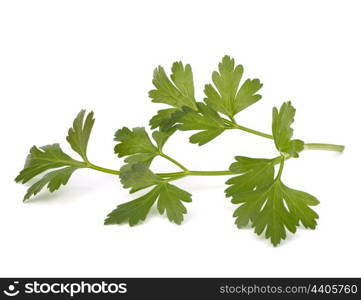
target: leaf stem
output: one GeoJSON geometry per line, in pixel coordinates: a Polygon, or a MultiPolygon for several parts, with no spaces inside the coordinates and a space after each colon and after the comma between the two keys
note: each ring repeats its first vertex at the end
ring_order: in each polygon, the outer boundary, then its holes
{"type": "Polygon", "coordinates": [[[159,155],[164,158],[176,165],[184,171],[188,171],[188,169],[180,163],[171,157],[167,155],[162,152],[160,152],[159,155]]]}
{"type": "Polygon", "coordinates": [[[252,134],[266,138],[271,139],[273,140],[273,136],[269,134],[252,129],[238,124],[236,123],[235,122],[231,128],[234,129],[238,129],[252,134]]]}
{"type": "Polygon", "coordinates": [[[320,150],[333,151],[342,153],[344,151],[345,147],[346,146],[340,145],[331,144],[319,143],[306,143],[304,146],[304,150],[320,150]]]}
{"type": "Polygon", "coordinates": [[[271,139],[273,140],[273,136],[269,134],[252,129],[238,124],[234,118],[230,116],[230,120],[223,118],[222,119],[226,125],[227,124],[229,126],[228,129],[237,129],[253,134],[266,138],[271,139]]]}
{"type": "MultiPolygon", "coordinates": [[[[163,153],[160,153],[159,155],[181,168],[183,171],[178,172],[160,173],[155,174],[170,181],[176,180],[188,176],[218,176],[231,175],[236,174],[231,171],[227,170],[215,171],[195,171],[189,170],[184,166],[180,163],[174,159],[163,153]]],[[[304,150],[323,150],[341,152],[343,151],[345,147],[341,145],[328,144],[320,143],[307,143],[304,150]]],[[[99,166],[93,164],[89,162],[84,162],[83,166],[92,169],[102,172],[115,175],[119,175],[120,171],[99,166]]],[[[290,157],[279,156],[273,159],[275,165],[280,163],[280,167],[276,179],[280,179],[283,169],[285,160],[289,159],[290,157]]]]}
{"type": "Polygon", "coordinates": [[[95,165],[89,162],[88,161],[85,165],[85,167],[96,170],[102,172],[115,175],[119,175],[120,171],[119,170],[115,170],[102,167],[95,165]]]}
{"type": "Polygon", "coordinates": [[[234,173],[228,170],[220,171],[192,171],[188,170],[188,171],[179,172],[163,173],[157,173],[156,175],[163,177],[169,177],[169,178],[181,176],[183,177],[186,176],[215,176],[226,175],[230,175],[234,174],[234,173]]]}
{"type": "Polygon", "coordinates": [[[286,157],[282,156],[280,158],[280,166],[278,172],[278,173],[275,180],[280,180],[283,170],[284,166],[285,158],[286,157]]]}
{"type": "MultiPolygon", "coordinates": [[[[323,150],[328,151],[343,152],[346,146],[334,144],[318,143],[306,143],[304,146],[304,150],[323,150]]],[[[269,139],[273,140],[273,136],[269,134],[249,128],[241,125],[237,124],[234,118],[231,118],[231,120],[223,119],[224,122],[229,126],[228,129],[237,129],[269,139]]]]}
{"type": "MultiPolygon", "coordinates": [[[[226,175],[230,175],[235,174],[232,172],[227,170],[217,171],[195,171],[186,170],[178,172],[160,173],[156,173],[157,176],[169,178],[174,180],[187,176],[215,176],[226,175]]],[[[87,164],[83,166],[85,167],[105,173],[116,175],[119,175],[120,171],[102,167],[100,166],[95,165],[91,163],[87,163],[87,164]]]]}

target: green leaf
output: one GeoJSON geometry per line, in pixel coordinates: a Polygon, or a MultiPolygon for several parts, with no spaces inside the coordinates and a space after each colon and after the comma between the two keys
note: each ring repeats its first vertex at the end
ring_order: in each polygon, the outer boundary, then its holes
{"type": "Polygon", "coordinates": [[[52,171],[44,175],[43,178],[38,181],[29,187],[26,194],[25,195],[23,200],[25,201],[31,197],[31,196],[35,196],[37,194],[46,186],[50,192],[54,192],[54,191],[59,189],[61,185],[66,185],[70,177],[77,168],[75,167],[67,167],[59,169],[52,171]]]}
{"type": "Polygon", "coordinates": [[[66,138],[69,143],[74,151],[78,153],[83,159],[84,161],[88,161],[87,156],[87,147],[90,135],[95,121],[93,112],[89,112],[84,122],[85,110],[81,110],[75,119],[73,123],[73,127],[69,129],[67,138],[66,138]]]}
{"type": "Polygon", "coordinates": [[[183,215],[187,213],[186,207],[181,202],[191,202],[191,194],[169,183],[162,184],[162,190],[159,196],[159,199],[157,205],[160,214],[166,213],[169,220],[179,225],[183,222],[183,215]]]}
{"type": "Polygon", "coordinates": [[[24,168],[16,178],[15,180],[16,182],[25,183],[27,182],[36,176],[48,170],[62,167],[66,166],[83,167],[85,166],[82,162],[75,160],[63,152],[59,145],[60,144],[51,144],[53,145],[48,145],[38,148],[35,146],[32,147],[26,161],[24,168]]]}
{"type": "Polygon", "coordinates": [[[178,119],[178,129],[186,131],[189,130],[202,130],[195,134],[190,137],[190,142],[195,143],[201,145],[205,144],[212,140],[221,134],[227,127],[223,120],[218,113],[208,106],[203,103],[197,103],[198,110],[196,111],[189,108],[183,108],[183,111],[179,111],[174,114],[176,119],[178,119]]]}
{"type": "Polygon", "coordinates": [[[223,133],[223,130],[219,129],[215,130],[208,130],[199,132],[193,135],[189,138],[190,143],[197,144],[200,146],[201,146],[211,141],[217,137],[222,133],[223,133]]]}
{"type": "Polygon", "coordinates": [[[136,153],[138,154],[131,155],[127,157],[124,161],[125,162],[129,165],[139,163],[141,163],[149,167],[155,156],[153,153],[136,153]]]}
{"type": "Polygon", "coordinates": [[[154,179],[153,173],[149,169],[149,167],[154,158],[159,154],[158,148],[153,144],[144,128],[140,127],[134,128],[131,130],[125,127],[122,128],[115,133],[115,140],[120,142],[114,148],[115,153],[120,157],[128,156],[125,160],[126,164],[121,168],[119,176],[124,187],[126,188],[131,187],[130,194],[136,191],[152,185],[151,183],[154,179]]]}
{"type": "Polygon", "coordinates": [[[171,81],[167,76],[163,68],[160,66],[154,70],[153,79],[153,83],[156,89],[150,91],[149,96],[152,100],[152,102],[161,103],[167,104],[180,109],[184,106],[186,106],[196,110],[196,105],[194,95],[194,89],[192,69],[191,69],[190,65],[183,66],[182,62],[175,62],[172,67],[171,81]]]}
{"type": "MultiPolygon", "coordinates": [[[[273,245],[277,246],[282,240],[286,239],[286,229],[294,234],[299,226],[299,220],[307,228],[315,229],[317,224],[316,220],[319,216],[309,206],[317,205],[319,202],[316,198],[311,195],[304,192],[288,188],[280,180],[276,180],[273,184],[259,193],[254,201],[259,203],[260,207],[258,213],[253,220],[253,226],[258,235],[265,231],[266,238],[270,238],[273,245]]],[[[244,204],[238,208],[241,212],[244,204]]]]}
{"type": "Polygon", "coordinates": [[[49,173],[30,187],[24,198],[24,201],[37,194],[44,186],[48,184],[48,188],[52,192],[58,189],[63,184],[64,186],[75,169],[85,167],[84,163],[79,161],[75,160],[63,152],[58,143],[53,145],[48,145],[38,148],[34,146],[31,149],[26,161],[24,168],[15,179],[16,182],[25,183],[37,176],[47,171],[55,169],[59,169],[55,171],[49,173]],[[67,168],[60,169],[61,167],[69,167],[67,168]]]}
{"type": "Polygon", "coordinates": [[[242,65],[235,66],[234,60],[228,56],[224,56],[218,67],[218,72],[214,71],[212,75],[212,79],[214,86],[207,84],[204,91],[206,95],[205,102],[215,110],[230,117],[231,118],[239,112],[261,99],[261,95],[255,93],[263,86],[258,79],[248,79],[239,87],[243,73],[243,69],[242,65]]]}
{"type": "Polygon", "coordinates": [[[164,145],[172,134],[176,131],[176,128],[173,127],[165,131],[154,131],[152,134],[152,136],[154,140],[157,144],[159,151],[162,151],[164,145]]]}
{"type": "Polygon", "coordinates": [[[65,153],[63,151],[58,144],[47,145],[39,148],[35,146],[32,147],[26,161],[24,168],[15,179],[16,182],[25,183],[39,175],[47,171],[53,170],[51,172],[47,172],[43,177],[31,185],[24,197],[24,201],[37,194],[46,186],[52,192],[59,189],[61,185],[65,185],[73,173],[76,169],[86,167],[87,159],[87,147],[90,135],[95,121],[93,112],[91,112],[85,117],[85,110],[81,110],[73,122],[73,127],[69,129],[67,139],[73,150],[79,154],[83,158],[84,162],[77,161],[65,153]]]}
{"type": "Polygon", "coordinates": [[[182,202],[191,202],[191,194],[169,183],[161,183],[156,186],[150,191],[144,195],[132,201],[120,205],[108,215],[105,224],[120,224],[128,222],[130,226],[134,226],[140,222],[145,220],[153,204],[158,200],[158,211],[162,214],[166,211],[169,220],[179,225],[183,220],[183,216],[187,211],[182,202]]]}
{"type": "MultiPolygon", "coordinates": [[[[226,197],[232,197],[232,202],[237,201],[244,199],[245,193],[256,191],[261,188],[268,185],[273,182],[274,178],[274,165],[277,161],[274,159],[250,158],[242,156],[235,156],[236,162],[231,164],[229,169],[234,173],[240,173],[241,175],[236,176],[229,179],[225,184],[232,185],[226,189],[226,197]]],[[[248,223],[249,219],[247,219],[236,225],[245,227],[248,223]]]]}
{"type": "Polygon", "coordinates": [[[319,204],[319,200],[313,196],[305,192],[289,188],[282,183],[281,182],[281,186],[283,191],[283,195],[284,199],[287,204],[289,212],[297,217],[301,222],[305,228],[315,229],[317,225],[316,219],[318,219],[318,214],[312,210],[309,206],[315,206],[319,204]]]}
{"type": "Polygon", "coordinates": [[[290,101],[282,104],[282,105],[279,111],[276,107],[273,108],[273,112],[272,131],[276,148],[282,153],[286,153],[293,157],[298,157],[300,152],[304,149],[304,142],[298,139],[292,140],[293,132],[291,125],[294,122],[295,110],[290,101]]]}
{"type": "Polygon", "coordinates": [[[125,188],[131,188],[130,193],[132,193],[153,185],[161,183],[161,178],[153,173],[149,168],[154,158],[161,153],[163,146],[176,129],[172,128],[165,132],[161,131],[157,131],[153,132],[153,138],[158,146],[153,144],[144,128],[134,128],[131,130],[125,127],[116,132],[115,140],[121,142],[115,146],[115,153],[117,153],[119,157],[128,156],[125,160],[126,164],[121,168],[119,176],[124,187],[125,188]]]}
{"type": "Polygon", "coordinates": [[[148,187],[154,185],[161,183],[162,179],[151,171],[148,166],[143,163],[135,163],[133,164],[128,164],[122,167],[120,171],[120,178],[124,188],[131,188],[130,193],[133,193],[140,190],[148,187]]]}
{"type": "Polygon", "coordinates": [[[142,163],[149,167],[154,158],[161,153],[164,145],[172,134],[176,131],[176,128],[172,128],[166,131],[157,131],[153,132],[152,136],[157,146],[154,145],[149,136],[143,127],[138,127],[131,130],[125,127],[117,131],[115,135],[115,141],[121,142],[117,144],[114,149],[115,153],[120,157],[128,156],[124,161],[129,164],[142,163]]]}
{"type": "Polygon", "coordinates": [[[284,185],[278,176],[274,180],[274,164],[278,162],[278,158],[273,160],[263,159],[254,159],[243,157],[237,157],[237,162],[231,165],[230,171],[243,174],[230,179],[226,182],[231,185],[226,191],[227,197],[232,197],[232,203],[237,204],[241,204],[235,211],[233,215],[236,219],[235,223],[239,228],[247,226],[250,222],[255,231],[260,236],[264,231],[266,238],[270,238],[273,245],[278,245],[282,240],[286,238],[286,229],[294,234],[301,220],[304,227],[314,229],[317,225],[316,220],[318,216],[309,206],[317,205],[319,203],[317,199],[308,193],[292,189],[284,185]]]}
{"type": "Polygon", "coordinates": [[[173,114],[179,110],[176,108],[171,108],[167,109],[159,110],[156,115],[152,117],[149,123],[152,129],[158,128],[162,131],[166,131],[173,127],[175,124],[177,120],[174,118],[173,114]]]}
{"type": "Polygon", "coordinates": [[[142,153],[143,154],[148,154],[153,156],[153,158],[158,154],[158,150],[156,146],[152,142],[149,137],[144,127],[138,127],[131,130],[125,127],[124,127],[116,132],[114,140],[120,142],[115,146],[114,150],[118,157],[122,157],[130,155],[138,154],[142,153]]]}
{"type": "Polygon", "coordinates": [[[120,224],[128,222],[130,226],[134,226],[140,222],[145,220],[151,208],[157,199],[159,195],[161,187],[157,186],[151,190],[151,191],[140,197],[136,199],[126,203],[120,205],[108,215],[104,223],[105,225],[114,224],[120,224]]]}

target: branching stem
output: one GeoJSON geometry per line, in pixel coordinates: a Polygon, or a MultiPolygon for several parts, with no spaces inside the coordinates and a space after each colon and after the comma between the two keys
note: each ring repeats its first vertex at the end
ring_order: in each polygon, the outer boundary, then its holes
{"type": "Polygon", "coordinates": [[[345,148],[345,146],[341,145],[330,144],[320,143],[308,143],[303,146],[305,146],[304,150],[323,150],[328,151],[343,152],[345,148]]]}
{"type": "Polygon", "coordinates": [[[92,163],[89,162],[83,165],[85,166],[83,167],[88,168],[102,172],[115,175],[119,175],[120,171],[119,170],[115,170],[106,168],[92,164],[92,163]]]}
{"type": "MultiPolygon", "coordinates": [[[[259,131],[240,125],[233,119],[231,120],[223,119],[224,122],[228,125],[228,129],[238,129],[249,133],[269,139],[273,140],[273,135],[269,134],[259,131]]],[[[328,151],[343,152],[346,146],[333,144],[319,143],[306,143],[304,149],[305,150],[321,150],[328,151]]]]}
{"type": "Polygon", "coordinates": [[[167,155],[162,152],[160,152],[159,155],[164,158],[176,165],[184,171],[188,171],[187,168],[180,163],[178,161],[167,155]]]}
{"type": "MultiPolygon", "coordinates": [[[[179,167],[182,171],[178,172],[162,173],[155,174],[168,181],[172,181],[188,176],[216,176],[233,175],[234,173],[228,170],[214,171],[195,171],[189,170],[182,164],[173,158],[167,155],[160,151],[159,155],[179,167]]],[[[342,145],[329,144],[321,143],[306,143],[304,146],[304,150],[323,150],[328,151],[343,152],[345,147],[342,145]]],[[[229,129],[237,129],[269,139],[273,140],[273,136],[269,134],[265,133],[237,124],[234,119],[229,120],[223,119],[227,125],[229,129]]],[[[115,175],[119,175],[121,171],[106,168],[99,166],[93,164],[89,162],[84,162],[84,167],[96,170],[102,172],[115,175]]],[[[283,170],[284,160],[290,157],[281,157],[281,156],[274,159],[274,164],[280,164],[280,168],[278,174],[276,178],[279,178],[283,170]]]]}

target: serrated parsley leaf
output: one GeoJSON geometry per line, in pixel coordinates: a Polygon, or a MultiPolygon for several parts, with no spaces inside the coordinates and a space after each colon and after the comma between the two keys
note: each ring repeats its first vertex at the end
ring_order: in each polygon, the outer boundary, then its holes
{"type": "Polygon", "coordinates": [[[15,181],[18,182],[25,183],[39,175],[45,172],[52,170],[53,171],[47,173],[40,179],[30,186],[24,198],[24,201],[37,194],[46,186],[50,192],[52,192],[60,188],[61,185],[65,185],[75,170],[79,168],[83,168],[87,166],[87,147],[90,135],[95,121],[93,112],[89,113],[84,120],[85,114],[85,110],[81,110],[73,122],[73,127],[69,129],[68,133],[67,140],[74,151],[76,152],[83,158],[84,162],[78,161],[69,156],[68,154],[64,153],[59,144],[48,145],[38,148],[35,146],[32,147],[26,161],[24,168],[16,178],[15,181]]]}
{"type": "Polygon", "coordinates": [[[134,226],[140,222],[145,220],[153,204],[158,200],[158,211],[162,214],[166,211],[169,220],[179,225],[183,220],[183,216],[187,211],[182,202],[191,202],[191,194],[169,183],[161,183],[153,188],[153,189],[144,195],[132,201],[120,205],[110,213],[105,221],[105,224],[120,224],[126,222],[128,222],[130,226],[134,226]]]}
{"type": "Polygon", "coordinates": [[[162,103],[167,104],[180,109],[184,106],[186,106],[196,110],[196,105],[194,95],[194,89],[192,69],[191,69],[190,65],[183,66],[182,62],[175,62],[172,67],[171,81],[167,76],[163,68],[160,66],[154,70],[153,79],[153,83],[156,89],[150,91],[149,96],[152,100],[152,102],[162,103]]]}
{"type": "Polygon", "coordinates": [[[176,120],[173,115],[174,113],[178,111],[178,109],[176,108],[171,108],[167,109],[159,110],[155,116],[153,116],[149,122],[151,129],[159,128],[162,132],[168,130],[174,126],[176,122],[176,120]]]}
{"type": "Polygon", "coordinates": [[[236,173],[243,173],[230,179],[226,183],[231,185],[226,191],[227,197],[232,197],[232,203],[237,204],[241,204],[235,211],[233,215],[236,219],[235,223],[239,228],[247,226],[250,222],[255,229],[255,233],[259,235],[265,232],[266,238],[270,238],[273,245],[278,245],[282,240],[286,238],[286,229],[291,232],[295,233],[300,221],[307,228],[315,229],[316,225],[316,220],[318,216],[309,206],[317,205],[319,203],[317,199],[308,193],[292,189],[284,185],[278,176],[274,180],[274,164],[278,162],[278,159],[269,160],[267,159],[253,159],[242,157],[237,157],[237,162],[231,165],[231,170],[236,173]]]}
{"type": "Polygon", "coordinates": [[[139,154],[146,154],[150,161],[159,153],[157,147],[153,144],[148,135],[144,127],[138,127],[131,130],[126,127],[124,127],[116,132],[114,140],[120,142],[115,146],[114,150],[118,157],[122,157],[132,155],[134,156],[130,159],[134,161],[138,158],[144,158],[144,156],[139,156],[139,154]]]}
{"type": "Polygon", "coordinates": [[[131,188],[130,193],[133,193],[140,190],[148,187],[154,185],[158,184],[162,182],[161,178],[152,172],[146,164],[142,163],[136,163],[132,164],[127,164],[121,168],[120,173],[120,178],[124,188],[131,188]]]}
{"type": "Polygon", "coordinates": [[[120,168],[119,176],[122,183],[125,188],[131,188],[130,193],[152,185],[151,183],[153,178],[149,175],[154,174],[148,169],[154,159],[159,153],[159,149],[153,144],[144,127],[138,127],[131,130],[125,127],[124,127],[116,132],[114,140],[120,142],[115,146],[114,150],[118,157],[122,157],[127,156],[125,160],[126,164],[120,168]]]}
{"type": "Polygon", "coordinates": [[[58,144],[51,144],[53,145],[48,145],[38,148],[34,146],[31,149],[26,161],[24,168],[16,178],[15,182],[25,183],[39,175],[47,171],[55,169],[59,169],[59,170],[54,171],[47,174],[29,188],[27,193],[24,198],[25,200],[36,194],[47,184],[49,189],[51,192],[59,188],[61,184],[66,184],[69,178],[75,169],[85,167],[84,163],[76,160],[64,153],[58,144]],[[60,169],[61,167],[71,167],[69,168],[60,169]]]}
{"type": "Polygon", "coordinates": [[[42,179],[41,179],[29,187],[26,194],[25,195],[23,200],[25,201],[31,197],[36,195],[37,194],[46,186],[50,192],[54,192],[54,191],[59,189],[61,185],[66,185],[73,172],[79,168],[75,167],[63,167],[65,168],[58,169],[45,174],[42,179]]]}
{"type": "Polygon", "coordinates": [[[294,121],[295,112],[296,112],[295,108],[292,106],[291,102],[284,102],[279,110],[275,107],[273,108],[273,112],[272,131],[276,148],[282,153],[286,153],[293,157],[298,157],[300,152],[304,149],[304,142],[297,139],[291,140],[293,134],[293,130],[291,125],[294,121]]]}
{"type": "Polygon", "coordinates": [[[289,212],[297,217],[301,222],[305,228],[315,229],[317,225],[316,219],[318,219],[318,214],[308,206],[315,206],[319,204],[319,200],[315,197],[308,193],[290,188],[286,186],[281,182],[280,182],[283,193],[283,197],[288,207],[289,212]]]}
{"type": "Polygon", "coordinates": [[[164,145],[172,134],[176,131],[176,128],[171,128],[166,131],[154,131],[152,135],[156,145],[154,145],[144,127],[138,127],[131,130],[125,127],[124,127],[116,132],[114,140],[120,142],[115,146],[114,150],[116,154],[120,157],[128,156],[125,160],[126,163],[131,164],[138,163],[142,163],[149,166],[154,158],[158,155],[160,155],[164,145]]]}
{"type": "MultiPolygon", "coordinates": [[[[242,174],[231,178],[225,183],[231,186],[226,189],[226,196],[235,199],[241,198],[244,196],[244,192],[251,192],[269,184],[273,181],[274,177],[274,169],[275,159],[250,158],[242,156],[235,156],[236,162],[231,164],[230,169],[233,173],[237,173],[242,174]]],[[[247,221],[244,225],[248,224],[248,219],[247,221]]]]}
{"type": "Polygon", "coordinates": [[[202,130],[195,134],[190,137],[190,142],[200,145],[204,145],[218,136],[225,130],[227,126],[217,112],[208,106],[203,103],[197,103],[198,110],[196,111],[189,108],[183,108],[183,111],[179,111],[174,114],[179,124],[177,129],[184,130],[202,130]]]}
{"type": "Polygon", "coordinates": [[[87,156],[87,147],[90,135],[95,121],[93,112],[90,112],[86,117],[84,122],[85,110],[81,110],[75,119],[73,123],[73,127],[69,129],[67,138],[66,138],[73,150],[79,154],[83,159],[84,161],[88,161],[87,156]]]}
{"type": "Polygon", "coordinates": [[[169,220],[179,225],[183,222],[183,215],[187,213],[186,207],[181,202],[191,202],[191,194],[181,189],[174,185],[168,183],[162,184],[162,190],[159,196],[159,199],[157,205],[160,214],[166,213],[169,220]]]}
{"type": "MultiPolygon", "coordinates": [[[[270,238],[273,245],[277,246],[282,240],[286,239],[286,229],[294,234],[299,226],[299,220],[307,228],[315,229],[317,224],[316,220],[318,216],[316,212],[312,210],[309,206],[317,205],[319,202],[315,197],[307,193],[289,188],[283,184],[281,180],[276,180],[268,187],[264,187],[263,190],[259,191],[252,196],[254,202],[259,204],[257,213],[253,220],[253,227],[255,228],[255,232],[259,235],[265,231],[266,238],[270,238]]],[[[236,217],[243,214],[243,208],[247,204],[242,204],[235,213],[236,217]]]]}
{"type": "Polygon", "coordinates": [[[261,95],[255,93],[263,86],[258,79],[248,79],[239,87],[243,73],[243,69],[242,65],[235,66],[234,60],[228,56],[224,56],[218,67],[218,72],[214,71],[212,75],[212,79],[214,86],[210,84],[207,84],[204,91],[206,95],[205,102],[215,110],[230,117],[231,118],[239,112],[261,99],[261,95]]]}
{"type": "Polygon", "coordinates": [[[152,134],[152,136],[158,147],[159,151],[162,151],[164,145],[170,137],[177,129],[174,127],[164,131],[154,131],[152,134]]]}
{"type": "Polygon", "coordinates": [[[162,182],[161,178],[152,172],[149,168],[152,161],[156,156],[161,154],[162,149],[169,137],[173,134],[176,129],[172,128],[167,131],[154,131],[152,135],[153,138],[156,143],[156,147],[153,143],[144,128],[134,128],[130,130],[125,127],[116,132],[115,140],[121,142],[115,146],[115,153],[117,153],[119,157],[128,156],[125,160],[126,163],[120,170],[119,176],[124,187],[125,188],[131,188],[130,194],[150,186],[158,184],[162,182]]]}
{"type": "Polygon", "coordinates": [[[48,145],[38,148],[35,146],[32,147],[26,161],[24,168],[16,178],[16,182],[26,183],[31,179],[40,174],[48,170],[62,167],[67,166],[84,167],[83,163],[73,159],[68,155],[63,152],[59,144],[51,144],[53,145],[48,145]]]}
{"type": "Polygon", "coordinates": [[[157,186],[144,195],[134,200],[125,203],[120,205],[114,210],[109,214],[104,222],[105,225],[116,224],[120,224],[128,222],[130,226],[134,226],[140,222],[145,220],[151,208],[158,197],[160,192],[160,188],[161,187],[157,186]]]}
{"type": "Polygon", "coordinates": [[[127,157],[124,161],[125,162],[129,165],[135,164],[136,163],[140,163],[144,164],[149,167],[155,156],[153,153],[136,153],[138,154],[131,155],[127,157]]]}

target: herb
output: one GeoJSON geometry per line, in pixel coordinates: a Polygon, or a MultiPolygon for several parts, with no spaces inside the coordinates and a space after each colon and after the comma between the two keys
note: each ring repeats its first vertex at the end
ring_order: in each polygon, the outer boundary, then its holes
{"type": "Polygon", "coordinates": [[[236,122],[235,117],[240,112],[261,99],[258,93],[262,86],[260,79],[245,79],[242,84],[243,67],[235,64],[234,59],[225,55],[212,76],[212,84],[205,84],[205,102],[196,102],[194,94],[193,74],[191,67],[180,62],[174,63],[169,78],[161,66],[155,69],[153,79],[154,89],[148,93],[152,101],[170,106],[157,112],[150,120],[150,129],[156,129],[150,136],[143,126],[131,129],[124,127],[115,133],[115,154],[120,158],[124,158],[124,163],[118,170],[114,170],[98,166],[90,162],[87,155],[87,148],[94,122],[94,112],[87,113],[83,109],[76,117],[66,139],[72,148],[79,156],[79,160],[68,155],[56,144],[39,147],[32,147],[26,161],[24,168],[16,178],[16,182],[25,183],[34,180],[24,197],[24,201],[36,195],[46,186],[51,193],[66,184],[77,169],[88,168],[118,176],[122,185],[132,193],[148,188],[147,192],[134,200],[121,204],[106,217],[105,224],[120,224],[128,222],[131,227],[146,219],[152,207],[156,206],[160,214],[166,213],[169,220],[177,224],[181,224],[187,211],[183,203],[192,201],[190,193],[170,183],[186,176],[206,176],[229,175],[233,176],[227,182],[226,194],[237,207],[234,212],[235,223],[239,228],[252,226],[256,234],[260,235],[264,233],[275,247],[286,238],[287,231],[295,233],[300,223],[306,228],[316,229],[318,214],[311,208],[320,202],[312,195],[286,186],[281,179],[286,160],[298,157],[303,150],[326,150],[340,152],[344,151],[344,146],[331,144],[307,143],[293,137],[292,125],[296,111],[290,102],[283,103],[279,110],[274,106],[272,113],[272,134],[261,132],[241,125],[236,122]],[[191,143],[203,145],[211,141],[224,132],[236,129],[273,140],[279,155],[273,158],[251,158],[237,155],[228,170],[214,171],[192,171],[170,156],[164,153],[163,149],[169,138],[177,131],[196,131],[189,139],[191,143]],[[155,173],[150,168],[156,156],[164,158],[179,168],[179,172],[155,173]]]}

